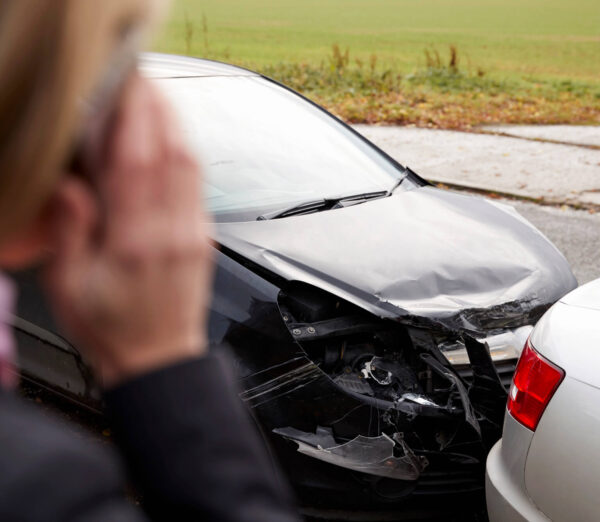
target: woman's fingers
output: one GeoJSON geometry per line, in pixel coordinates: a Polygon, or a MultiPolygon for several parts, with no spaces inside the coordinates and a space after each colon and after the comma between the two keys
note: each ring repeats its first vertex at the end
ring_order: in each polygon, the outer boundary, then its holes
{"type": "Polygon", "coordinates": [[[192,221],[201,210],[199,169],[184,143],[176,121],[166,102],[149,81],[136,77],[127,86],[115,123],[113,134],[109,143],[107,170],[97,182],[106,206],[107,226],[113,234],[129,233],[126,223],[140,231],[140,227],[148,228],[152,224],[154,229],[173,225],[173,221],[192,221]],[[116,223],[116,227],[111,227],[111,223],[116,223]]]}
{"type": "Polygon", "coordinates": [[[109,221],[107,227],[111,224],[110,220],[133,219],[139,213],[145,213],[154,205],[160,190],[160,171],[157,167],[160,157],[161,129],[153,94],[146,80],[134,76],[127,84],[117,111],[111,133],[107,141],[106,158],[103,170],[95,180],[109,221]]]}

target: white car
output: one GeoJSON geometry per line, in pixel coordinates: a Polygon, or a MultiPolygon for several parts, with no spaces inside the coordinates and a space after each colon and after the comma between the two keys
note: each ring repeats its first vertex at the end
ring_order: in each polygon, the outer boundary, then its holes
{"type": "Polygon", "coordinates": [[[600,278],[569,293],[551,308],[537,324],[524,348],[511,385],[504,424],[503,438],[494,446],[488,457],[486,475],[486,496],[490,522],[519,521],[600,521],[600,278]]]}

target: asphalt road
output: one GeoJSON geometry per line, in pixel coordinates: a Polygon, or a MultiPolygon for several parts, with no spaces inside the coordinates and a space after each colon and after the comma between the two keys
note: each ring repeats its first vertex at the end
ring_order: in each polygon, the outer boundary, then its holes
{"type": "Polygon", "coordinates": [[[527,219],[531,222],[555,244],[568,260],[579,283],[583,284],[600,277],[600,213],[593,214],[585,210],[576,210],[566,207],[543,206],[532,203],[520,201],[502,201],[513,206],[527,219]]]}
{"type": "Polygon", "coordinates": [[[403,165],[407,165],[427,180],[505,194],[537,199],[560,204],[566,203],[575,206],[593,207],[600,211],[600,146],[595,144],[600,141],[600,126],[523,126],[502,127],[511,136],[408,127],[356,125],[355,129],[371,140],[403,165]],[[541,139],[560,139],[568,143],[559,143],[530,139],[537,136],[541,139]]]}

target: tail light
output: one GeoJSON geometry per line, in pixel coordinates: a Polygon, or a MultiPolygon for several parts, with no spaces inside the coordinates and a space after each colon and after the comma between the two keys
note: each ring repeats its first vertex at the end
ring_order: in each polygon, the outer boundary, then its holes
{"type": "Polygon", "coordinates": [[[546,407],[565,375],[564,371],[537,353],[528,340],[525,345],[517,365],[509,393],[507,405],[508,410],[515,419],[534,432],[546,407]]]}

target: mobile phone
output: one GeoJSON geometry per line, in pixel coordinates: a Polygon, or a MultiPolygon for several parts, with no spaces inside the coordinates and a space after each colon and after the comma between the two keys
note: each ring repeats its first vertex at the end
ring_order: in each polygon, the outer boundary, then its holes
{"type": "Polygon", "coordinates": [[[130,30],[120,41],[98,83],[87,98],[81,101],[82,112],[80,129],[68,165],[69,172],[83,178],[94,187],[97,176],[97,171],[102,168],[105,146],[114,118],[122,92],[128,80],[137,69],[137,61],[140,37],[139,31],[130,30]]]}

